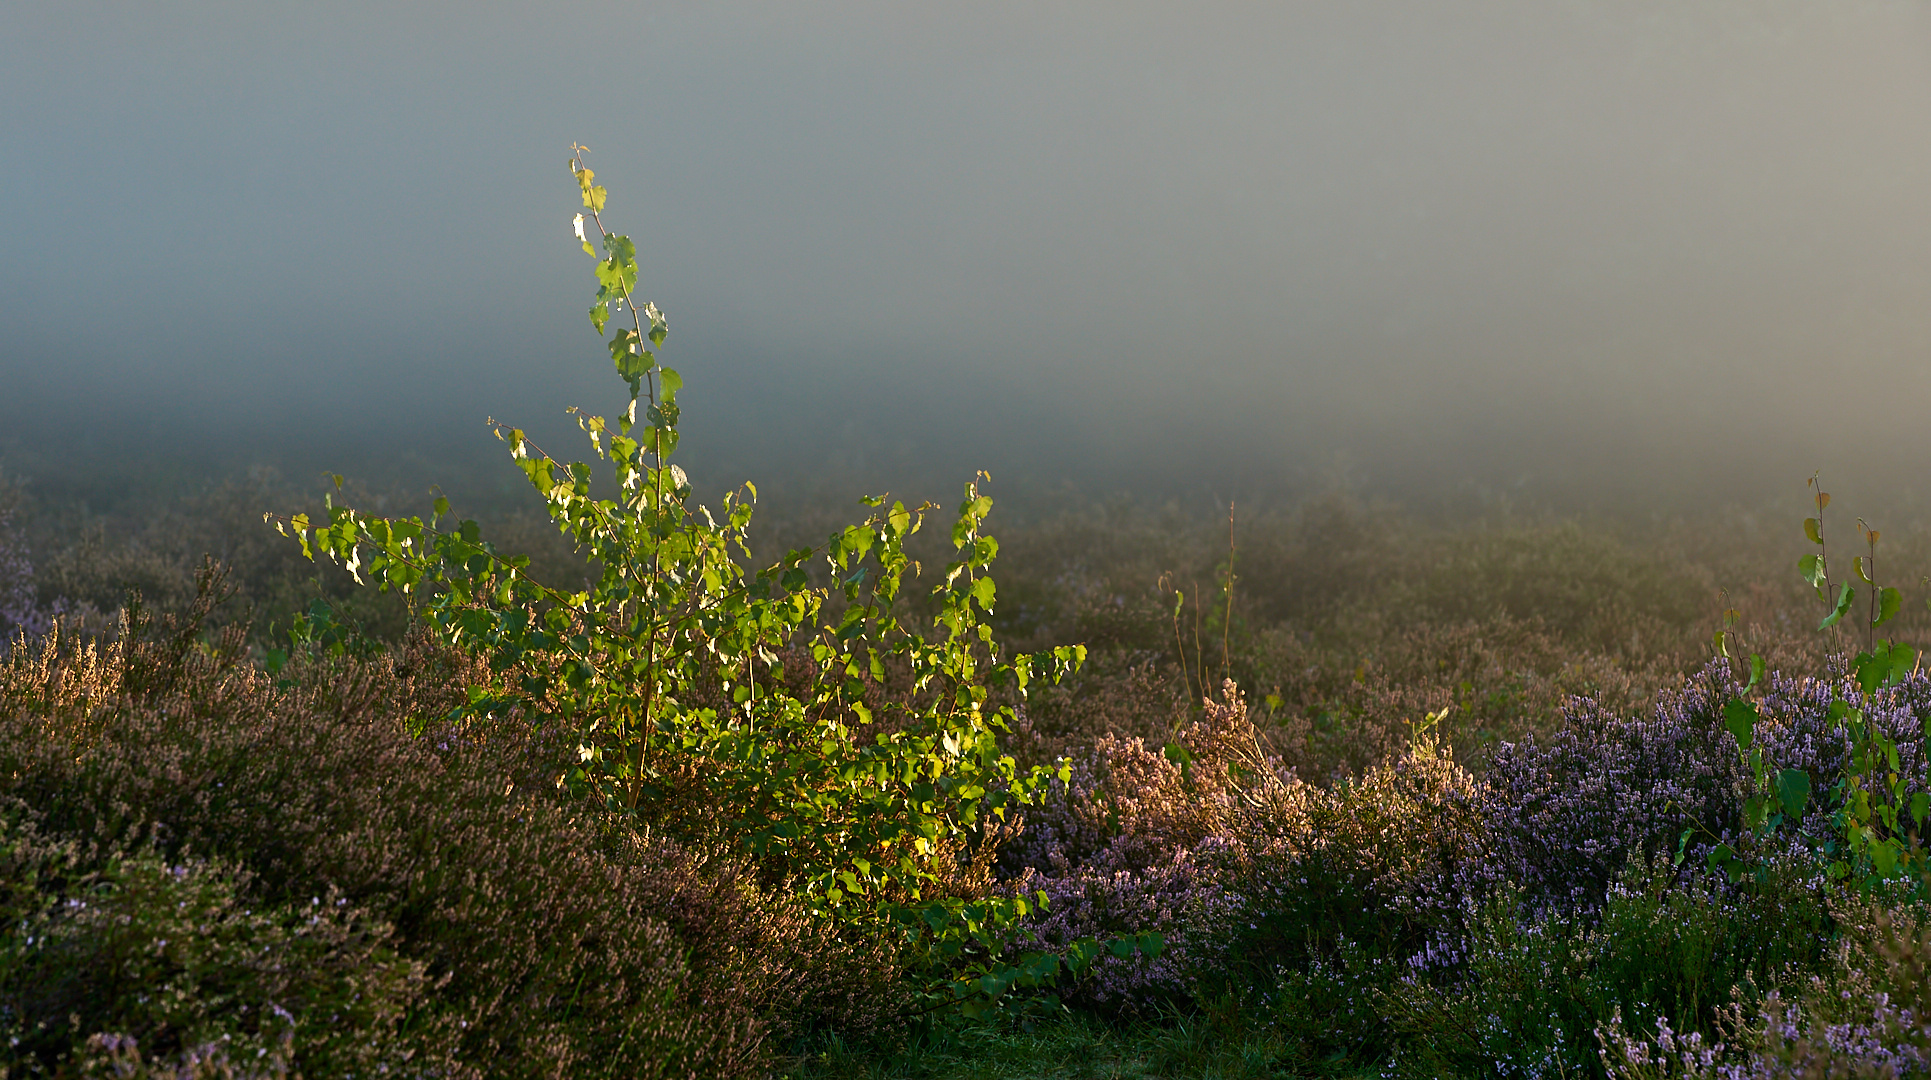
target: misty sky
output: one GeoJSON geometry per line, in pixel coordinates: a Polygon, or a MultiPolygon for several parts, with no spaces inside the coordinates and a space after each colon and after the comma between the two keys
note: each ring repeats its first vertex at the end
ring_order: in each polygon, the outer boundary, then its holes
{"type": "Polygon", "coordinates": [[[1931,448],[1931,21],[1907,3],[1529,3],[1516,4],[530,4],[59,3],[10,9],[0,45],[0,460],[18,468],[134,446],[146,458],[211,451],[322,470],[393,445],[437,463],[495,455],[482,418],[514,419],[565,449],[563,407],[615,408],[621,389],[583,314],[595,284],[570,235],[569,144],[580,140],[611,195],[610,224],[639,239],[644,285],[671,319],[665,361],[684,373],[687,435],[698,477],[850,476],[855,487],[992,469],[1023,486],[1295,488],[1345,475],[1395,489],[1436,483],[1712,493],[1801,486],[1812,468],[1913,481],[1931,448]]]}

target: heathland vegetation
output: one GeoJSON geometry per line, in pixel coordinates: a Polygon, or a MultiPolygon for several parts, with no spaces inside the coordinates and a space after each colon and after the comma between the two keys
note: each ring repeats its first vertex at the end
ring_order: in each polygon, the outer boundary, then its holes
{"type": "Polygon", "coordinates": [[[0,476],[0,915],[0,1076],[107,1076],[1904,1076],[1931,1071],[1923,822],[1931,813],[1931,685],[1912,646],[1931,626],[1910,574],[1931,566],[1931,528],[1869,529],[1812,486],[1806,516],[1735,518],[1734,528],[1552,519],[1489,504],[1456,521],[1427,521],[1342,493],[1206,516],[1128,502],[1060,508],[992,538],[983,477],[951,507],[866,498],[851,526],[810,505],[753,525],[754,487],[702,500],[677,463],[679,374],[658,362],[667,320],[639,295],[633,242],[603,228],[605,193],[578,155],[579,228],[598,283],[591,318],[627,391],[614,416],[580,416],[589,464],[553,459],[508,425],[496,431],[535,493],[524,511],[371,513],[407,500],[334,478],[320,506],[269,474],[214,485],[139,516],[95,516],[0,476]]]}

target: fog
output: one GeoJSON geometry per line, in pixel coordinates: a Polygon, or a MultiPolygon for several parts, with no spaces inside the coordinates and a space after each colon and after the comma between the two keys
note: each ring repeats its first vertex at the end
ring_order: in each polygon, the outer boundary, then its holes
{"type": "Polygon", "coordinates": [[[1501,492],[1571,508],[1687,507],[1801,491],[1813,469],[1885,497],[1914,498],[1931,441],[1921,417],[1931,389],[1931,70],[1926,13],[1904,3],[1533,3],[376,5],[221,3],[27,5],[9,13],[0,58],[0,467],[35,478],[41,492],[174,482],[268,461],[293,474],[386,469],[454,485],[497,463],[485,416],[528,426],[556,454],[575,451],[564,407],[615,410],[622,389],[584,316],[595,281],[568,228],[577,200],[564,160],[577,140],[611,193],[608,222],[639,239],[644,287],[671,320],[664,361],[683,372],[690,468],[703,488],[746,479],[944,495],[982,466],[1008,491],[1256,496],[1341,484],[1398,498],[1454,500],[1501,492]]]}

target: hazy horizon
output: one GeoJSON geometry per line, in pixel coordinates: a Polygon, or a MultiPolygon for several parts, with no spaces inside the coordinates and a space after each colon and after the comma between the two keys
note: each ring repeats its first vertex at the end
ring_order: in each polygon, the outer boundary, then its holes
{"type": "Polygon", "coordinates": [[[1928,442],[1915,410],[1931,388],[1931,164],[1919,118],[1931,114],[1931,41],[1920,9],[1903,3],[1645,5],[1580,3],[1410,5],[593,5],[567,21],[538,6],[67,5],[16,12],[0,49],[0,244],[0,469],[51,477],[98,469],[104,483],[272,462],[293,473],[354,469],[405,452],[431,483],[497,465],[483,417],[513,420],[570,454],[564,407],[612,410],[621,389],[583,315],[594,284],[568,229],[575,195],[563,161],[578,140],[611,193],[609,224],[638,238],[647,294],[670,316],[665,362],[683,372],[690,467],[700,481],[915,487],[943,496],[980,466],[1015,490],[1289,492],[1345,482],[1397,496],[1482,489],[1588,508],[1755,498],[1801,487],[1810,470],[1912,498],[1928,442]]]}

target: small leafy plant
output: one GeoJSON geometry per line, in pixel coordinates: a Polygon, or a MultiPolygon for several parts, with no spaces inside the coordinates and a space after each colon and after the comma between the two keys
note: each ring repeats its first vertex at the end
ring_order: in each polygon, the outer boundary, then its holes
{"type": "MultiPolygon", "coordinates": [[[[1867,893],[1887,880],[1923,880],[1931,868],[1919,838],[1931,812],[1931,794],[1911,791],[1902,774],[1902,752],[1897,742],[1869,720],[1867,709],[1881,689],[1899,684],[1917,668],[1918,652],[1906,643],[1877,639],[1875,635],[1901,609],[1901,591],[1878,583],[1876,554],[1880,533],[1860,518],[1857,523],[1868,552],[1853,559],[1853,574],[1869,591],[1865,647],[1850,660],[1851,684],[1836,687],[1826,717],[1843,729],[1849,745],[1848,766],[1822,796],[1830,814],[1830,834],[1818,848],[1830,881],[1867,893]]],[[[1750,656],[1751,677],[1741,694],[1724,705],[1724,720],[1753,779],[1755,788],[1742,805],[1742,826],[1758,840],[1765,840],[1786,824],[1798,826],[1813,801],[1813,779],[1805,769],[1771,770],[1754,735],[1762,716],[1747,695],[1763,681],[1763,658],[1750,656]]],[[[1808,482],[1817,513],[1803,521],[1804,536],[1818,549],[1799,558],[1798,572],[1829,608],[1818,631],[1835,631],[1854,607],[1859,589],[1850,580],[1832,585],[1824,518],[1830,499],[1815,475],[1808,482]]],[[[1711,870],[1722,869],[1733,881],[1764,868],[1751,866],[1730,844],[1718,842],[1707,855],[1711,870]]],[[[1681,862],[1694,826],[1679,838],[1676,861],[1681,862]]],[[[1917,747],[1909,752],[1927,753],[1931,748],[1917,747]]]]}
{"type": "Polygon", "coordinates": [[[277,528],[382,589],[404,592],[440,641],[488,662],[466,693],[471,715],[521,715],[533,724],[562,725],[578,741],[577,765],[555,779],[636,825],[737,852],[824,918],[902,933],[914,956],[938,965],[980,964],[951,997],[991,996],[1051,973],[1045,961],[1028,957],[1015,972],[987,962],[1035,901],[970,885],[970,866],[985,865],[1009,808],[1033,801],[1054,768],[1018,769],[998,741],[1035,678],[1058,679],[1085,659],[1080,645],[1009,657],[986,622],[998,595],[988,570],[999,544],[982,530],[993,501],[968,482],[950,533],[955,557],[935,578],[927,620],[911,614],[905,591],[924,571],[905,548],[935,507],[865,498],[874,513],[813,549],[794,550],[764,569],[747,567],[755,487],[747,482],[712,508],[695,502],[690,477],[675,463],[683,378],[657,358],[668,332],[664,313],[637,295],[638,247],[602,222],[608,194],[575,146],[569,164],[583,205],[572,224],[598,284],[588,315],[629,395],[616,416],[578,415],[593,461],[565,463],[541,451],[522,430],[491,421],[558,528],[580,548],[595,576],[588,588],[565,588],[533,579],[528,557],[500,552],[470,519],[451,523],[445,499],[428,518],[371,516],[329,500],[326,520],[277,519],[277,528]],[[814,588],[806,566],[822,557],[832,584],[814,588]]]}

